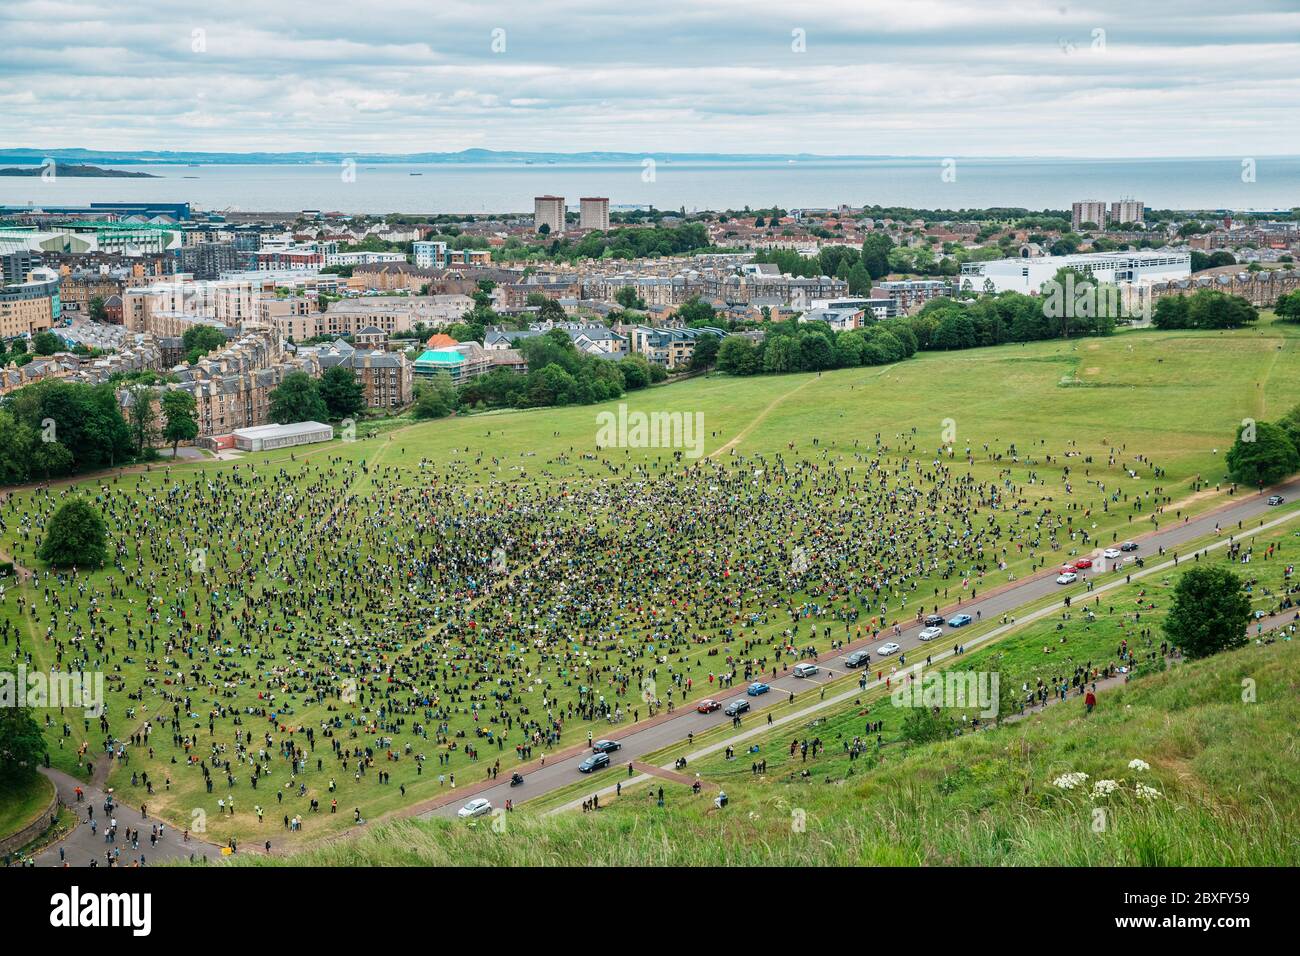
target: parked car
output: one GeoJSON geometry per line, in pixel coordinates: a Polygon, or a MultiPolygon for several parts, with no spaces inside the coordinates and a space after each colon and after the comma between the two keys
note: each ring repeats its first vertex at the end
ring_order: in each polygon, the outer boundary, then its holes
{"type": "Polygon", "coordinates": [[[955,628],[963,627],[972,623],[972,617],[968,614],[961,613],[954,616],[948,620],[948,626],[955,628]]]}
{"type": "Polygon", "coordinates": [[[579,772],[584,773],[590,773],[596,770],[609,766],[610,759],[607,753],[594,753],[583,760],[578,767],[579,772]]]}
{"type": "Polygon", "coordinates": [[[750,710],[750,704],[748,700],[742,698],[734,701],[727,705],[724,711],[725,716],[734,717],[750,710]]]}
{"type": "Polygon", "coordinates": [[[938,637],[943,633],[941,627],[928,627],[921,630],[918,636],[920,640],[925,641],[933,640],[938,637]]]}
{"type": "Polygon", "coordinates": [[[1123,552],[1130,552],[1138,550],[1139,546],[1136,542],[1130,541],[1125,541],[1120,546],[1120,550],[1123,552]]]}
{"type": "Polygon", "coordinates": [[[459,818],[465,819],[490,814],[492,810],[492,805],[487,799],[481,798],[475,798],[460,808],[457,814],[459,818]]]}
{"type": "Polygon", "coordinates": [[[887,656],[897,652],[900,650],[900,645],[893,642],[889,642],[878,647],[876,650],[877,655],[882,656],[887,656]]]}
{"type": "Polygon", "coordinates": [[[1078,578],[1077,574],[1073,572],[1067,572],[1061,574],[1056,580],[1056,584],[1066,585],[1071,584],[1076,582],[1078,578]]]}
{"type": "Polygon", "coordinates": [[[844,660],[845,666],[849,668],[855,668],[869,664],[870,660],[870,655],[868,651],[862,650],[858,650],[848,655],[844,660]]]}
{"type": "Polygon", "coordinates": [[[1283,504],[1286,499],[1281,495],[1271,495],[1267,500],[1267,505],[1271,506],[1275,506],[1283,504]]]}
{"type": "Polygon", "coordinates": [[[747,694],[750,696],[756,696],[767,693],[771,688],[768,684],[760,682],[754,682],[749,685],[747,689],[747,694]]]}
{"type": "Polygon", "coordinates": [[[799,663],[793,669],[793,676],[803,678],[809,677],[819,672],[818,665],[810,663],[799,663]]]}
{"type": "Polygon", "coordinates": [[[1107,548],[1103,553],[1103,557],[1108,560],[1113,560],[1122,557],[1122,553],[1119,549],[1113,548],[1107,548]]]}
{"type": "Polygon", "coordinates": [[[720,709],[722,705],[718,701],[711,699],[703,699],[697,706],[697,713],[707,714],[720,709]]]}
{"type": "Polygon", "coordinates": [[[597,740],[592,746],[593,751],[597,753],[611,753],[621,749],[621,743],[611,740],[597,740]]]}
{"type": "Polygon", "coordinates": [[[925,626],[939,626],[943,624],[944,620],[941,615],[936,614],[926,615],[923,621],[925,626]]]}
{"type": "Polygon", "coordinates": [[[1092,560],[1088,558],[1081,558],[1072,563],[1075,569],[1079,570],[1091,568],[1093,564],[1092,560]]]}

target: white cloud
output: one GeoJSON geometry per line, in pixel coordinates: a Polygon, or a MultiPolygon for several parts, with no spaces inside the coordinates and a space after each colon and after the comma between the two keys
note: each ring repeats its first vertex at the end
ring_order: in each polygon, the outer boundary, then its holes
{"type": "Polygon", "coordinates": [[[801,11],[785,0],[669,0],[643,5],[582,1],[395,0],[370,8],[339,0],[297,4],[215,0],[195,10],[168,0],[140,0],[126,16],[119,5],[91,0],[16,0],[1,6],[0,145],[154,149],[315,149],[398,152],[482,146],[501,149],[864,153],[912,155],[1263,155],[1300,152],[1299,14],[1287,0],[1245,0],[1230,7],[1204,2],[910,0],[906,3],[826,0],[801,11]],[[806,36],[806,53],[791,49],[794,29],[806,36]],[[492,52],[495,29],[504,30],[505,51],[492,52]]]}

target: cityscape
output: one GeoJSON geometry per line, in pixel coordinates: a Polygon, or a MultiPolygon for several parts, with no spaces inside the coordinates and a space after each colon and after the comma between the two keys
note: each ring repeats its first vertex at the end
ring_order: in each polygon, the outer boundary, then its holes
{"type": "Polygon", "coordinates": [[[416,899],[389,874],[409,868],[491,867],[502,882],[541,867],[724,868],[730,873],[881,867],[958,897],[972,875],[1029,904],[1025,929],[1082,918],[1087,931],[1275,927],[1271,879],[1300,862],[1297,630],[1300,622],[1300,147],[1293,122],[1300,11],[1263,1],[1230,13],[1194,2],[1175,27],[1124,6],[922,4],[912,17],[872,5],[872,31],[847,4],[800,11],[761,3],[762,26],[726,2],[681,8],[655,54],[629,39],[659,20],[578,3],[548,18],[507,1],[434,13],[441,32],[307,22],[296,4],[218,4],[227,19],[197,22],[159,3],[133,25],[80,0],[53,14],[22,2],[5,15],[13,56],[0,84],[0,285],[0,846],[19,924],[160,936],[182,923],[186,892],[281,893],[297,907],[416,899]],[[270,880],[328,867],[332,896],[270,880]],[[169,107],[149,84],[186,89],[169,107]],[[1023,866],[1051,877],[1026,890],[1023,866]]]}

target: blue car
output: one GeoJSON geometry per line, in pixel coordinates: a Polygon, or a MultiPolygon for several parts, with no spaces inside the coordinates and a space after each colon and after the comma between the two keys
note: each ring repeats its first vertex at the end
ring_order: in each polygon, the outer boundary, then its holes
{"type": "Polygon", "coordinates": [[[951,618],[947,622],[950,627],[957,628],[965,626],[971,623],[973,619],[969,614],[958,614],[951,618]]]}
{"type": "Polygon", "coordinates": [[[760,682],[754,682],[747,687],[747,694],[750,696],[757,696],[768,692],[770,689],[770,685],[760,682]]]}

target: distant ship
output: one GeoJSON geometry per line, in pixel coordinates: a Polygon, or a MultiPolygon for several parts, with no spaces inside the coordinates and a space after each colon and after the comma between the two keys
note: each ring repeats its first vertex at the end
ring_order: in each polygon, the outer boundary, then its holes
{"type": "Polygon", "coordinates": [[[424,174],[421,172],[410,172],[409,175],[412,176],[421,176],[424,174]]]}

